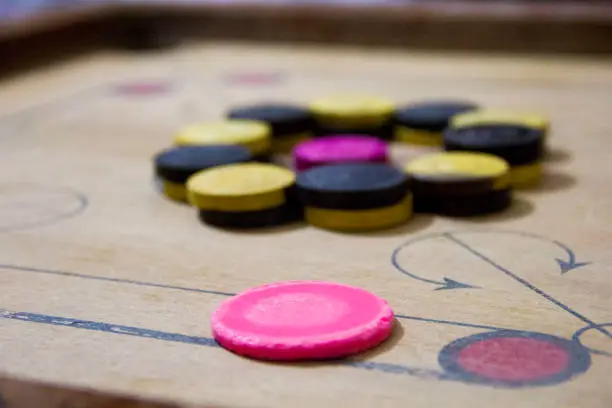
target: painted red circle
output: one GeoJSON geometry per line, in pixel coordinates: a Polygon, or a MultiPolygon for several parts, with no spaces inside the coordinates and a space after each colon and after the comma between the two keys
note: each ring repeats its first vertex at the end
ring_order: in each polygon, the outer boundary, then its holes
{"type": "Polygon", "coordinates": [[[520,337],[500,337],[480,340],[465,347],[458,353],[457,362],[464,370],[490,380],[515,381],[537,381],[561,373],[567,369],[570,359],[567,350],[551,342],[539,339],[520,337]]]}
{"type": "Polygon", "coordinates": [[[281,78],[281,74],[277,72],[247,72],[245,73],[236,73],[229,75],[227,79],[230,84],[237,85],[249,85],[260,86],[271,85],[280,82],[281,78]]]}
{"type": "Polygon", "coordinates": [[[140,96],[159,94],[167,92],[171,86],[165,82],[135,82],[133,83],[126,83],[118,85],[116,89],[119,93],[127,95],[140,96]]]}

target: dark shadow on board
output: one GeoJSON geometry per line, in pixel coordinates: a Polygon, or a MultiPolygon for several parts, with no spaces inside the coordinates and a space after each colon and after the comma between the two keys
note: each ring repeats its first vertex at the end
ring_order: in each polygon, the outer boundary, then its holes
{"type": "Polygon", "coordinates": [[[217,229],[221,232],[245,235],[264,235],[277,234],[309,228],[317,229],[334,234],[338,234],[350,236],[391,236],[403,236],[423,230],[430,226],[436,217],[428,214],[414,214],[412,218],[403,224],[390,228],[371,231],[358,231],[352,232],[336,231],[323,229],[310,225],[305,220],[300,220],[277,226],[258,228],[253,228],[239,229],[211,227],[217,229]]]}
{"type": "MultiPolygon", "coordinates": [[[[366,351],[355,355],[342,358],[314,361],[310,360],[306,361],[263,361],[251,360],[259,364],[292,367],[304,369],[338,366],[339,365],[349,364],[352,362],[357,362],[370,360],[392,349],[400,342],[404,335],[404,331],[400,322],[396,319],[394,319],[392,332],[390,337],[378,346],[366,351]]],[[[248,357],[242,357],[250,360],[248,357]]]]}
{"type": "MultiPolygon", "coordinates": [[[[259,228],[223,228],[205,224],[207,227],[215,229],[220,232],[232,234],[247,235],[267,235],[280,234],[292,231],[300,230],[309,227],[303,220],[298,220],[289,223],[276,226],[263,227],[259,228]]],[[[204,225],[203,221],[199,220],[203,223],[204,225]]]]}
{"type": "Polygon", "coordinates": [[[571,154],[567,150],[558,148],[548,148],[544,155],[544,164],[548,163],[553,164],[568,162],[571,158],[571,154]]]}
{"type": "Polygon", "coordinates": [[[515,196],[510,207],[501,212],[481,216],[461,217],[452,217],[459,220],[463,220],[477,224],[496,223],[496,222],[513,220],[525,217],[531,214],[534,210],[534,205],[529,201],[523,198],[517,197],[515,196]]]}
{"type": "Polygon", "coordinates": [[[361,361],[370,360],[382,355],[391,350],[401,341],[404,335],[404,331],[403,327],[401,323],[398,319],[394,319],[393,325],[393,329],[390,337],[381,344],[380,345],[362,353],[356,355],[351,358],[352,361],[361,361]]]}
{"type": "Polygon", "coordinates": [[[544,170],[541,183],[535,187],[523,190],[526,193],[550,193],[560,191],[571,188],[577,183],[577,179],[573,176],[568,174],[551,170],[544,170]]]}
{"type": "Polygon", "coordinates": [[[168,197],[163,191],[163,181],[159,177],[155,176],[152,179],[152,185],[155,192],[164,200],[169,203],[185,207],[189,207],[191,205],[186,201],[175,200],[168,197]]]}
{"type": "Polygon", "coordinates": [[[391,237],[396,236],[404,236],[408,234],[416,233],[429,227],[435,219],[435,216],[430,214],[414,214],[411,219],[402,224],[395,227],[370,231],[349,232],[331,231],[335,233],[356,236],[366,236],[370,237],[375,236],[380,236],[382,237],[387,236],[391,237]]]}

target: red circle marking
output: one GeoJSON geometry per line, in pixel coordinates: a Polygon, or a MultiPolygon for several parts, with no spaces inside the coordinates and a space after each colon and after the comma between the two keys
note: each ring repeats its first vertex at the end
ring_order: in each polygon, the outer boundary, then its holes
{"type": "Polygon", "coordinates": [[[501,337],[481,340],[467,346],[458,353],[457,360],[459,365],[466,371],[490,380],[513,381],[532,381],[544,379],[564,371],[568,366],[570,357],[565,349],[553,343],[543,340],[520,337],[501,337]]]}
{"type": "Polygon", "coordinates": [[[373,347],[385,340],[391,333],[393,322],[393,313],[386,301],[362,289],[345,285],[316,281],[294,281],[261,286],[242,293],[224,302],[213,315],[211,321],[214,336],[222,346],[239,354],[261,359],[282,360],[314,359],[333,358],[360,352],[373,347]]]}
{"type": "Polygon", "coordinates": [[[281,78],[281,74],[277,72],[252,72],[248,73],[236,73],[229,75],[228,80],[229,83],[235,85],[253,85],[258,86],[269,85],[274,84],[279,82],[281,78]]]}
{"type": "Polygon", "coordinates": [[[169,91],[170,85],[166,82],[135,82],[133,83],[129,83],[121,84],[117,86],[117,91],[122,94],[128,95],[141,96],[159,94],[169,91]]]}

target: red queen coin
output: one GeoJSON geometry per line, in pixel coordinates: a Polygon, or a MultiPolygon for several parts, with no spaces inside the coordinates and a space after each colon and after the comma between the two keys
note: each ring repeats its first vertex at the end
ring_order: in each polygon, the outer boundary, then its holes
{"type": "Polygon", "coordinates": [[[393,311],[385,300],[363,289],[341,284],[318,281],[291,281],[260,286],[246,291],[222,303],[213,315],[211,321],[214,337],[224,348],[241,355],[264,360],[284,360],[329,359],[352,355],[377,346],[390,336],[394,320],[393,311]]]}

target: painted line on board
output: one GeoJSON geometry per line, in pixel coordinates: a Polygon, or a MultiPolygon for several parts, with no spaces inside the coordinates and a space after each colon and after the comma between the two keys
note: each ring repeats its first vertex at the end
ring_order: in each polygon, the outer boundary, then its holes
{"type": "Polygon", "coordinates": [[[480,252],[476,250],[455,236],[447,232],[444,236],[495,268],[523,285],[563,310],[589,325],[595,327],[595,329],[609,337],[612,338],[612,334],[602,327],[598,327],[596,323],[548,294],[519,276],[510,271],[480,252]]]}
{"type": "MultiPolygon", "coordinates": [[[[45,274],[91,280],[150,287],[190,292],[208,294],[223,296],[235,296],[236,293],[211,290],[169,285],[119,278],[115,278],[77,273],[64,271],[30,267],[8,264],[0,264],[0,269],[45,274]]],[[[469,323],[456,321],[435,319],[399,314],[395,314],[395,317],[399,319],[420,321],[434,323],[490,330],[497,330],[508,329],[502,327],[469,323]]]]}
{"type": "MultiPolygon", "coordinates": [[[[0,309],[0,318],[25,322],[67,327],[92,331],[139,337],[165,341],[219,348],[222,348],[213,338],[187,335],[182,334],[122,325],[113,324],[104,322],[90,321],[42,314],[23,312],[13,312],[0,309]]],[[[435,379],[460,380],[440,371],[410,367],[398,364],[381,363],[366,361],[344,360],[329,361],[330,366],[338,365],[382,372],[392,374],[400,374],[435,379]]]]}
{"type": "Polygon", "coordinates": [[[411,316],[399,314],[395,314],[395,318],[403,319],[419,321],[442,324],[458,326],[463,327],[475,328],[489,330],[513,330],[497,326],[485,325],[475,324],[456,321],[425,318],[415,316],[411,316]]]}
{"type": "Polygon", "coordinates": [[[225,296],[234,296],[235,293],[201,289],[153,283],[128,279],[107,277],[101,276],[83,274],[63,271],[29,267],[7,264],[0,264],[0,269],[5,269],[25,272],[29,272],[69,277],[93,280],[149,287],[177,290],[189,292],[201,293],[225,296]]]}
{"type": "Polygon", "coordinates": [[[90,321],[49,315],[24,312],[13,312],[4,310],[0,310],[0,318],[36,323],[75,328],[93,331],[112,333],[140,337],[176,342],[202,345],[212,347],[219,347],[214,339],[205,337],[193,336],[147,329],[129,326],[112,324],[103,322],[90,321]]]}
{"type": "MultiPolygon", "coordinates": [[[[83,320],[71,318],[26,312],[16,312],[0,309],[0,317],[9,320],[58,326],[92,331],[151,339],[156,340],[217,348],[221,348],[215,339],[208,337],[194,336],[130,326],[94,321],[83,320]]],[[[320,363],[324,365],[333,366],[343,366],[396,375],[405,375],[427,380],[454,381],[466,383],[477,383],[481,385],[497,386],[493,383],[489,384],[478,382],[456,373],[433,369],[414,367],[398,364],[349,359],[334,360],[320,363]]],[[[582,347],[579,343],[575,343],[578,347],[582,347]]],[[[521,333],[517,331],[509,331],[515,333],[521,333]]]]}

